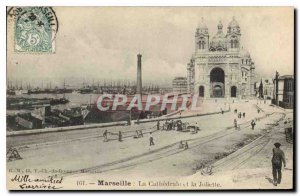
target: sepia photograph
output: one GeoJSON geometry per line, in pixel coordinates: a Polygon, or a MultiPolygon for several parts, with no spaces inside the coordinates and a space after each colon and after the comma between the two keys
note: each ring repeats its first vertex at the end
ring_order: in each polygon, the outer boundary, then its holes
{"type": "Polygon", "coordinates": [[[286,6],[276,7],[199,7],[142,7],[92,6],[88,7],[48,6],[7,6],[6,12],[6,190],[47,190],[207,190],[211,191],[234,190],[283,190],[290,191],[295,189],[295,158],[294,109],[296,104],[295,79],[294,28],[295,8],[286,6]]]}

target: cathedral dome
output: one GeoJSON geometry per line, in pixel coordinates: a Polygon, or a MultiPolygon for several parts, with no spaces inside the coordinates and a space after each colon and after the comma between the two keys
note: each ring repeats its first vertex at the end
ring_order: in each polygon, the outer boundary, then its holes
{"type": "Polygon", "coordinates": [[[208,29],[207,25],[205,23],[203,18],[201,18],[201,20],[199,24],[198,25],[198,29],[208,29]]]}
{"type": "Polygon", "coordinates": [[[235,17],[233,17],[232,21],[229,23],[228,28],[228,32],[226,32],[230,34],[231,33],[235,33],[240,34],[240,27],[238,23],[235,19],[235,17]]]}
{"type": "Polygon", "coordinates": [[[203,35],[208,36],[208,28],[206,24],[205,25],[204,20],[205,19],[201,18],[201,22],[199,23],[196,31],[196,35],[203,35]]]}
{"type": "Polygon", "coordinates": [[[250,53],[246,50],[242,48],[240,52],[241,59],[242,58],[251,58],[250,53]]]}
{"type": "Polygon", "coordinates": [[[235,19],[235,18],[234,16],[232,20],[229,24],[228,27],[235,28],[239,28],[239,24],[238,23],[235,19]]]}
{"type": "Polygon", "coordinates": [[[210,44],[211,50],[220,50],[218,51],[226,50],[227,40],[225,35],[222,30],[223,26],[221,22],[221,20],[218,25],[218,30],[217,34],[213,37],[210,44]]]}

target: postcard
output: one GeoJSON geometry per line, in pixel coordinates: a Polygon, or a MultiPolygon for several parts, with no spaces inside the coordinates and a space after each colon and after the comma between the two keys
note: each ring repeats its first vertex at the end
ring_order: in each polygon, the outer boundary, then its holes
{"type": "Polygon", "coordinates": [[[294,7],[62,7],[14,6],[7,8],[7,25],[6,154],[6,181],[8,190],[208,190],[253,190],[294,189],[294,108],[295,104],[294,71],[294,7]]]}

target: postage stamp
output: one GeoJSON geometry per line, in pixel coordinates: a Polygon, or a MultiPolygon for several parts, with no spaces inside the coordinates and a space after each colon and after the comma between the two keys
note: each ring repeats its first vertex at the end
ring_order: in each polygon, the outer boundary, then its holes
{"type": "Polygon", "coordinates": [[[13,7],[9,12],[9,17],[13,17],[15,30],[14,33],[14,48],[15,52],[39,53],[51,53],[55,52],[55,36],[57,32],[58,28],[58,22],[54,10],[50,7],[13,7]]]}

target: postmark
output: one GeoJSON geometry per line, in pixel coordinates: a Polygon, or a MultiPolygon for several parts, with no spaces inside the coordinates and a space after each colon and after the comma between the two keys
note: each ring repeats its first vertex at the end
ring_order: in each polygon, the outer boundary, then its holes
{"type": "Polygon", "coordinates": [[[14,26],[14,51],[21,53],[55,53],[55,40],[56,34],[58,30],[58,21],[56,15],[54,11],[51,7],[12,7],[8,12],[8,19],[10,19],[14,26]]]}

